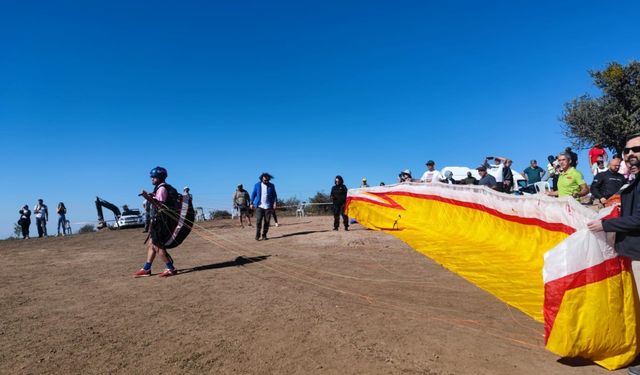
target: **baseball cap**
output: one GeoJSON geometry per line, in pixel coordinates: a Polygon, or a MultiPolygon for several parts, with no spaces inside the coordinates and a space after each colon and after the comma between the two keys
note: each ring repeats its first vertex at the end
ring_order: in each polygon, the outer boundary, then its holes
{"type": "Polygon", "coordinates": [[[426,165],[435,165],[435,162],[432,160],[428,160],[426,163],[426,165]]]}

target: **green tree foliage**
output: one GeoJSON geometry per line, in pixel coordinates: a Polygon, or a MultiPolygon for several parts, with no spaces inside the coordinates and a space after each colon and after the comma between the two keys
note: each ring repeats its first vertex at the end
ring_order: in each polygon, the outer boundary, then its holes
{"type": "Polygon", "coordinates": [[[283,200],[279,199],[277,201],[278,215],[281,215],[281,211],[284,216],[294,216],[297,208],[301,201],[295,197],[291,197],[283,200]]]}
{"type": "Polygon", "coordinates": [[[320,205],[312,205],[308,210],[310,213],[318,215],[326,215],[331,213],[332,209],[331,205],[332,201],[329,195],[322,192],[317,192],[314,197],[309,198],[309,203],[316,204],[320,205]]]}
{"type": "Polygon", "coordinates": [[[16,223],[14,223],[14,227],[13,231],[15,238],[21,238],[22,236],[22,229],[20,225],[16,223]]]}
{"type": "Polygon", "coordinates": [[[214,211],[210,211],[209,214],[210,216],[210,220],[219,219],[228,219],[232,217],[232,215],[229,211],[225,210],[216,210],[214,211]]]}
{"type": "Polygon", "coordinates": [[[93,225],[89,224],[85,224],[85,225],[81,227],[78,231],[79,234],[95,232],[95,229],[93,225]]]}
{"type": "Polygon", "coordinates": [[[580,96],[565,104],[565,108],[561,119],[564,123],[563,128],[563,133],[572,143],[576,148],[586,148],[594,144],[598,144],[621,153],[628,135],[640,132],[640,62],[634,61],[625,66],[615,62],[611,63],[602,71],[589,71],[595,85],[602,91],[602,96],[595,98],[588,95],[580,96]]]}

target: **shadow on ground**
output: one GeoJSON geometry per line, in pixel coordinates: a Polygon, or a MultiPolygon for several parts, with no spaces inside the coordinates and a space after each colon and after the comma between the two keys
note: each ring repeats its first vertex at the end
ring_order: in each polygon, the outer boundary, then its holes
{"type": "Polygon", "coordinates": [[[559,359],[558,358],[557,362],[567,366],[574,367],[576,367],[597,366],[593,361],[583,358],[578,357],[572,358],[568,357],[564,357],[559,359]]]}
{"type": "Polygon", "coordinates": [[[236,260],[216,263],[179,270],[178,275],[194,272],[231,267],[243,266],[247,264],[254,263],[266,260],[271,255],[261,255],[263,256],[248,257],[240,256],[235,259],[236,260]]]}
{"type": "Polygon", "coordinates": [[[280,235],[282,236],[274,237],[271,238],[283,238],[295,236],[306,235],[315,233],[319,233],[328,232],[328,230],[318,230],[316,231],[304,231],[291,233],[280,235]]]}

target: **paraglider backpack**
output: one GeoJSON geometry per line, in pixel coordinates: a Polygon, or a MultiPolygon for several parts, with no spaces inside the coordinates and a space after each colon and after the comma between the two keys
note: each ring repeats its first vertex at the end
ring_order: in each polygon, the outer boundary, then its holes
{"type": "Polygon", "coordinates": [[[190,194],[182,195],[174,188],[168,184],[164,183],[155,187],[153,194],[163,185],[167,192],[167,199],[158,206],[156,201],[152,206],[152,219],[150,235],[154,244],[161,246],[168,249],[176,247],[182,243],[190,233],[195,216],[195,212],[193,206],[190,194]]]}

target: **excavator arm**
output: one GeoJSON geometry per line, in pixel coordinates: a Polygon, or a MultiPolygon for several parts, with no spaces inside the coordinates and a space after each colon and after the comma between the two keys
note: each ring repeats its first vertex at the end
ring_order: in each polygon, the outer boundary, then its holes
{"type": "Polygon", "coordinates": [[[106,227],[107,225],[104,219],[103,212],[102,208],[104,207],[108,209],[114,213],[117,224],[117,219],[121,216],[121,212],[119,208],[115,205],[109,202],[98,197],[97,196],[95,202],[98,218],[98,223],[97,228],[100,229],[106,227]]]}

